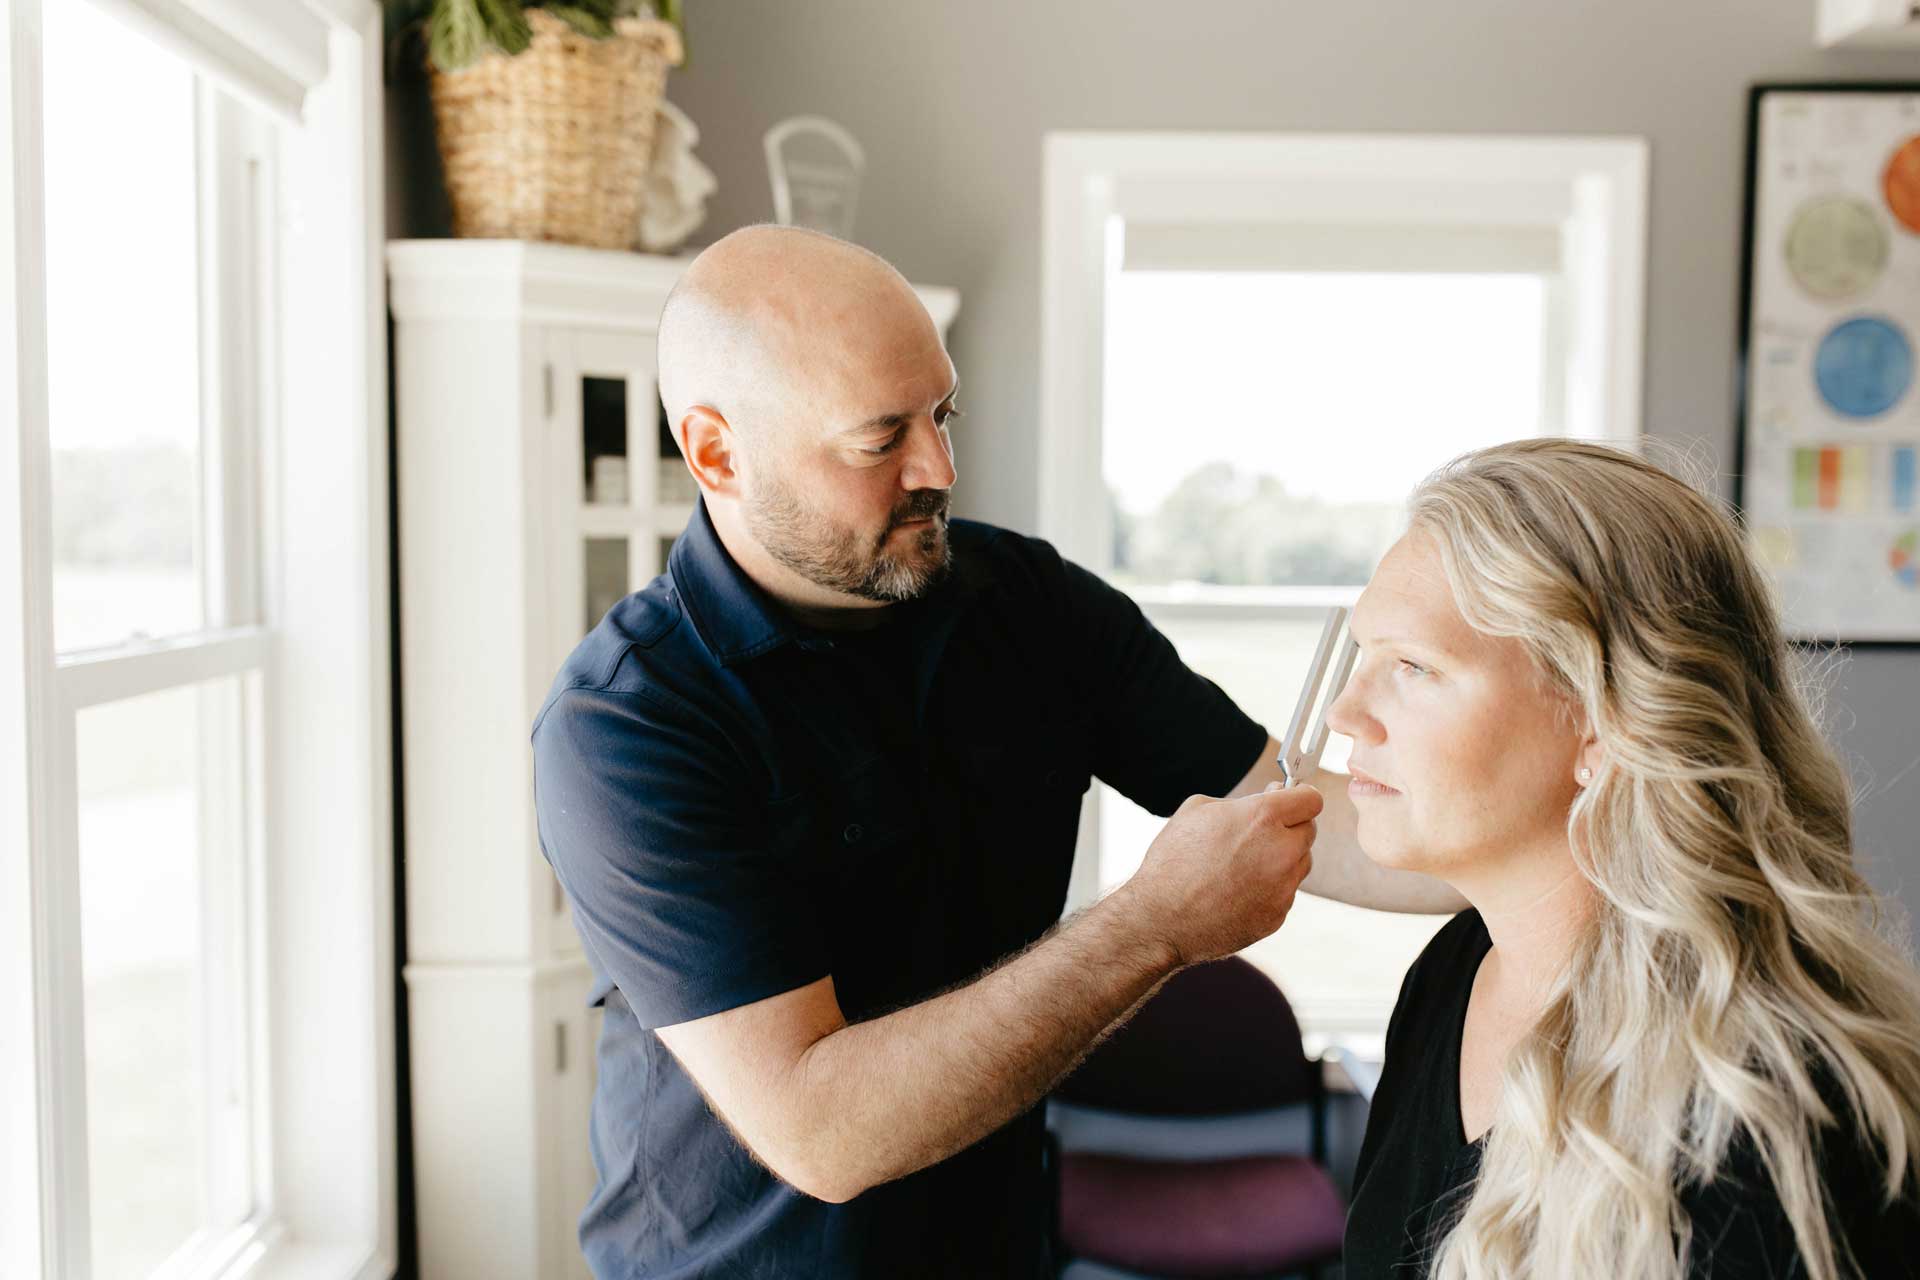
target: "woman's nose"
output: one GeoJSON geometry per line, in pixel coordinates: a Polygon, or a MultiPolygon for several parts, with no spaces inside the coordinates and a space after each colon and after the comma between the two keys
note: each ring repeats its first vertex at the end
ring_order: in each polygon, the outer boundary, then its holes
{"type": "Polygon", "coordinates": [[[1326,711],[1326,722],[1330,730],[1358,741],[1371,740],[1378,736],[1368,731],[1376,722],[1364,711],[1361,673],[1357,670],[1326,711]]]}

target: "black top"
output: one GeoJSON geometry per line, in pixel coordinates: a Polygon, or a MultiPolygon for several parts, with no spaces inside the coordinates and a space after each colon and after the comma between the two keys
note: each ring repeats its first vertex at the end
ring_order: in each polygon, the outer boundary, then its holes
{"type": "Polygon", "coordinates": [[[855,634],[810,631],[763,595],[730,559],[702,508],[671,554],[669,572],[614,607],[567,661],[532,732],[540,842],[568,897],[604,1009],[592,1134],[599,1184],[581,1220],[581,1245],[598,1277],[1033,1276],[1044,1258],[1043,1125],[1037,1109],[951,1160],[838,1205],[815,1201],[776,1180],[731,1136],[651,1029],[737,1007],[832,976],[847,1018],[862,1020],[928,997],[1034,941],[1057,920],[1064,903],[1082,796],[1095,774],[1155,813],[1170,814],[1188,794],[1226,792],[1259,758],[1267,735],[1216,687],[1188,670],[1128,597],[1062,559],[1046,543],[968,521],[953,521],[954,571],[920,601],[891,608],[882,629],[855,634]]]}
{"type": "MultiPolygon", "coordinates": [[[[1443,927],[1408,971],[1390,1022],[1384,1069],[1371,1108],[1358,1164],[1344,1242],[1347,1280],[1409,1279],[1426,1273],[1425,1260],[1465,1203],[1478,1172],[1484,1140],[1467,1144],[1459,1106],[1459,1065],[1464,1023],[1474,978],[1492,942],[1477,912],[1468,909],[1443,927]]],[[[1682,1188],[1681,1202],[1693,1225],[1692,1280],[1737,1280],[1805,1276],[1791,1225],[1750,1142],[1736,1141],[1711,1185],[1682,1188]]],[[[1823,1179],[1834,1207],[1836,1236],[1853,1250],[1863,1276],[1875,1279],[1920,1276],[1920,1203],[1910,1197],[1885,1210],[1870,1142],[1858,1140],[1854,1128],[1843,1125],[1821,1155],[1823,1179]]]]}

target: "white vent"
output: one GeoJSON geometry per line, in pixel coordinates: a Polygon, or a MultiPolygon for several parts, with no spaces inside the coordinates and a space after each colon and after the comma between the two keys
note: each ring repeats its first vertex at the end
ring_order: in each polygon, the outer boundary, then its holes
{"type": "Polygon", "coordinates": [[[1817,41],[1821,47],[1869,48],[1920,47],[1920,4],[1912,0],[1818,0],[1817,41]]]}

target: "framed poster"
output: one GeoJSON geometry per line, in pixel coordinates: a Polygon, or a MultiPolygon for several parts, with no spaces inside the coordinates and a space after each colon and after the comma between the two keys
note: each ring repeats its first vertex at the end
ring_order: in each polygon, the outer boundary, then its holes
{"type": "Polygon", "coordinates": [[[1800,640],[1876,644],[1920,644],[1920,388],[1916,388],[1916,356],[1920,354],[1920,84],[1756,85],[1750,96],[1741,302],[1736,489],[1753,549],[1780,586],[1789,634],[1800,640]]]}

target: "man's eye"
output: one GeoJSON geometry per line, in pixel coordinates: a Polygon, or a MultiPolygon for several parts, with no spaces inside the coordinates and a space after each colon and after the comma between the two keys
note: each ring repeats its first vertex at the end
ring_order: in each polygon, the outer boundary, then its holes
{"type": "Polygon", "coordinates": [[[943,427],[947,426],[964,415],[962,411],[956,406],[950,408],[937,419],[939,425],[943,427]]]}
{"type": "Polygon", "coordinates": [[[904,432],[897,432],[884,443],[876,447],[860,449],[861,453],[871,456],[882,456],[894,450],[900,444],[904,437],[904,432]]]}

